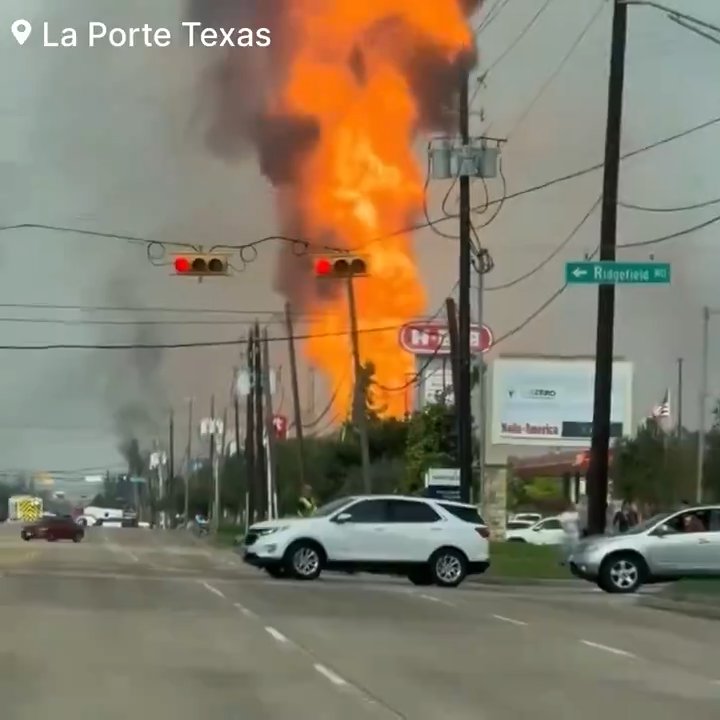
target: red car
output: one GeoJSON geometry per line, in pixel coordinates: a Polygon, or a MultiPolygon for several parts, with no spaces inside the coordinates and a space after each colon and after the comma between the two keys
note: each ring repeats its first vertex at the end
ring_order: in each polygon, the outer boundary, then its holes
{"type": "Polygon", "coordinates": [[[58,540],[71,540],[76,543],[81,541],[84,537],[84,529],[79,525],[70,517],[46,517],[34,522],[23,526],[21,532],[21,538],[26,541],[33,539],[44,539],[50,542],[58,540]]]}

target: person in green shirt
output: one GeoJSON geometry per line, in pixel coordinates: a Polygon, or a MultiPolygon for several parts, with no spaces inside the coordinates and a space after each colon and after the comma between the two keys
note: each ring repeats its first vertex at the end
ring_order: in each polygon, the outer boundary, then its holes
{"type": "Polygon", "coordinates": [[[312,493],[312,489],[309,485],[305,485],[302,490],[301,494],[298,501],[298,515],[302,517],[308,517],[312,515],[317,508],[317,506],[312,493]]]}

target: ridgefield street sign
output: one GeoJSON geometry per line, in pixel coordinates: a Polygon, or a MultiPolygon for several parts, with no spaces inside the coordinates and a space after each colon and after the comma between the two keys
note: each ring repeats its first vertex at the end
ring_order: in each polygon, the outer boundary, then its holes
{"type": "Polygon", "coordinates": [[[646,262],[585,261],[566,263],[565,274],[566,283],[573,284],[614,285],[621,284],[671,284],[671,267],[669,263],[646,262]]]}
{"type": "MultiPolygon", "coordinates": [[[[444,356],[450,354],[450,343],[447,325],[439,323],[420,322],[406,323],[400,330],[398,339],[401,347],[405,350],[415,355],[433,355],[444,356]]],[[[472,353],[486,352],[493,346],[493,334],[489,327],[473,325],[471,329],[470,345],[472,353]]]]}

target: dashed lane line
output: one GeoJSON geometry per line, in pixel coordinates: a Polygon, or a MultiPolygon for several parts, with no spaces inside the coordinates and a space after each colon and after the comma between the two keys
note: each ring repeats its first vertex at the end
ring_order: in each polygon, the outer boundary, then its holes
{"type": "Polygon", "coordinates": [[[348,686],[348,682],[343,678],[327,667],[319,663],[315,663],[313,666],[316,671],[323,676],[333,684],[337,686],[348,686]]]}
{"type": "Polygon", "coordinates": [[[225,594],[220,590],[206,581],[201,580],[197,582],[199,582],[205,589],[221,598],[226,598],[225,594]]]}
{"type": "Polygon", "coordinates": [[[284,644],[289,644],[290,642],[288,638],[282,633],[273,627],[271,626],[265,626],[265,631],[274,639],[278,642],[284,644]]]}
{"type": "Polygon", "coordinates": [[[588,647],[606,652],[614,655],[637,659],[636,655],[628,651],[610,646],[583,639],[579,641],[584,645],[588,647]]]}
{"type": "Polygon", "coordinates": [[[257,619],[257,615],[251,610],[240,603],[236,602],[232,605],[237,609],[246,617],[250,619],[257,619]]]}
{"type": "Polygon", "coordinates": [[[499,621],[518,626],[527,626],[528,624],[527,622],[509,617],[503,615],[493,614],[492,617],[499,621]]]}

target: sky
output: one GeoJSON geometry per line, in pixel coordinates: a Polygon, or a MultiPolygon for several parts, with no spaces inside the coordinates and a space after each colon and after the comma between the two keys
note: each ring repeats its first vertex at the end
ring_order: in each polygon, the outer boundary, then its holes
{"type": "MultiPolygon", "coordinates": [[[[34,38],[20,49],[6,30],[19,17],[60,26],[99,20],[121,24],[175,24],[183,9],[181,1],[95,0],[5,0],[0,10],[0,225],[41,224],[158,240],[210,244],[253,240],[278,230],[272,190],[252,155],[224,160],[210,153],[203,138],[208,118],[204,90],[210,53],[179,48],[104,50],[42,48],[34,38]]],[[[240,340],[255,317],[269,323],[271,334],[284,334],[276,314],[284,301],[272,290],[276,244],[262,244],[254,263],[228,280],[200,284],[173,277],[167,265],[149,263],[146,243],[24,227],[0,231],[0,345],[225,342],[240,340]]],[[[0,470],[71,471],[78,476],[123,463],[116,446],[128,432],[165,441],[171,408],[176,414],[178,456],[184,447],[191,397],[196,420],[208,414],[212,395],[219,415],[228,405],[234,368],[243,362],[242,346],[144,351],[70,350],[0,350],[0,470]]],[[[567,63],[534,103],[530,105],[601,4],[599,0],[554,0],[518,42],[517,37],[546,0],[511,0],[478,36],[481,74],[489,70],[474,102],[473,132],[509,138],[501,154],[509,193],[602,161],[611,7],[608,1],[567,63]]],[[[684,416],[687,426],[697,427],[702,306],[720,307],[715,225],[672,242],[621,251],[622,259],[671,262],[672,285],[617,289],[616,354],[636,363],[634,413],[639,419],[659,402],[668,386],[675,396],[678,357],[685,359],[684,416]]],[[[630,8],[622,149],[631,150],[720,115],[720,47],[681,28],[652,8],[630,8]]],[[[490,289],[526,273],[550,254],[587,212],[600,192],[601,173],[597,172],[508,202],[494,222],[478,232],[495,263],[485,283],[490,289]]],[[[620,196],[625,203],[658,206],[686,205],[717,197],[720,176],[714,150],[720,138],[720,124],[622,163],[620,196]]],[[[592,355],[597,292],[579,286],[565,291],[544,313],[489,354],[592,355]]],[[[564,250],[529,279],[510,288],[487,292],[484,319],[498,337],[515,328],[563,283],[564,263],[593,251],[600,231],[596,212],[564,250]]],[[[429,297],[428,314],[434,313],[452,288],[457,274],[457,244],[425,230],[415,233],[417,253],[429,297]]],[[[709,220],[720,211],[717,205],[684,213],[619,212],[619,243],[645,240],[709,220]]],[[[309,419],[325,406],[329,390],[319,377],[311,399],[309,368],[300,363],[301,398],[309,419]]],[[[720,396],[720,320],[711,325],[710,390],[720,396]]],[[[720,25],[720,5],[714,0],[683,0],[682,9],[720,25]]],[[[448,185],[441,181],[430,183],[430,214],[436,217],[448,185]]],[[[288,379],[286,344],[273,343],[272,360],[288,379]]],[[[290,394],[286,387],[275,399],[280,412],[290,413],[290,394]]],[[[491,179],[488,191],[498,198],[501,184],[491,179]]],[[[495,1],[489,0],[474,24],[478,26],[495,1]]],[[[482,185],[473,183],[474,198],[482,201],[482,185]]]]}

